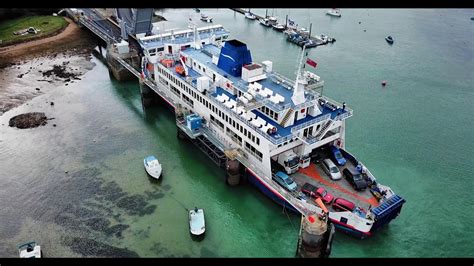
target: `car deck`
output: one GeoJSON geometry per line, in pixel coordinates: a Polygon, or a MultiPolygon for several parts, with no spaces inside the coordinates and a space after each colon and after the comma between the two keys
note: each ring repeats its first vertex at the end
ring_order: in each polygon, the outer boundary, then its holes
{"type": "MultiPolygon", "coordinates": [[[[327,158],[330,158],[328,153],[322,151],[320,154],[320,159],[316,161],[316,163],[311,162],[311,164],[306,168],[300,168],[298,172],[291,175],[291,176],[298,185],[298,191],[300,191],[305,182],[318,187],[316,188],[323,187],[336,198],[343,198],[352,202],[358,207],[368,210],[369,206],[372,208],[379,206],[380,204],[376,198],[371,194],[369,187],[364,191],[356,191],[349,182],[346,180],[344,174],[341,180],[333,180],[324,171],[321,165],[322,161],[327,158]]],[[[349,159],[344,166],[336,165],[342,173],[343,169],[350,167],[355,167],[349,159]]],[[[307,201],[316,205],[314,198],[310,199],[309,196],[307,201]]],[[[330,211],[333,210],[332,205],[326,206],[330,211]]]]}

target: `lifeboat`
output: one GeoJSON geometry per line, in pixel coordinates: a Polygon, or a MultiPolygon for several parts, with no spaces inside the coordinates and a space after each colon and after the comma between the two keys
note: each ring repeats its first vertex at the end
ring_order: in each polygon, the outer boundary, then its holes
{"type": "Polygon", "coordinates": [[[160,61],[164,66],[169,67],[171,67],[173,64],[173,60],[171,59],[163,59],[160,61]]]}
{"type": "Polygon", "coordinates": [[[175,67],[175,71],[179,74],[183,76],[185,76],[185,70],[183,66],[182,65],[178,65],[175,67]]]}

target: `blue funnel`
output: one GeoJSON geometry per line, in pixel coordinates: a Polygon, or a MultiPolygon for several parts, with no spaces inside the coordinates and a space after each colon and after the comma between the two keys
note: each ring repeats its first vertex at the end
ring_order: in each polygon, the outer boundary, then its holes
{"type": "Polygon", "coordinates": [[[252,61],[250,52],[247,48],[246,44],[241,42],[237,40],[230,40],[224,43],[226,44],[222,47],[217,66],[229,74],[236,77],[241,77],[242,66],[245,65],[250,64],[252,61]]]}

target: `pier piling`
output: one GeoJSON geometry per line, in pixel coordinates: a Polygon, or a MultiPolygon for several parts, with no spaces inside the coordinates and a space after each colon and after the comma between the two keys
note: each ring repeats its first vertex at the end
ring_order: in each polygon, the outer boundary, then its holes
{"type": "Polygon", "coordinates": [[[238,160],[227,157],[226,168],[227,171],[226,176],[226,182],[231,186],[235,186],[239,184],[240,182],[240,163],[238,160]]]}

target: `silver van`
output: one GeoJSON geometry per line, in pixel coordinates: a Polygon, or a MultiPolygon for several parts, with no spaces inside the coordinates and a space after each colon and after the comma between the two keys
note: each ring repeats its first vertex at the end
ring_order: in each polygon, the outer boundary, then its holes
{"type": "Polygon", "coordinates": [[[329,159],[324,159],[322,162],[322,167],[325,172],[329,175],[332,180],[340,180],[342,177],[342,175],[340,171],[336,165],[329,159]]]}

